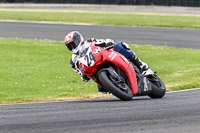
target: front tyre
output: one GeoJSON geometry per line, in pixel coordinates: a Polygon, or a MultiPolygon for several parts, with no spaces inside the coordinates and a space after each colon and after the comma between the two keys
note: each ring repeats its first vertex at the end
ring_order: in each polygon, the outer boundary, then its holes
{"type": "Polygon", "coordinates": [[[105,71],[103,71],[99,73],[98,76],[98,77],[100,81],[106,89],[107,89],[114,95],[120,99],[125,101],[129,101],[132,100],[133,95],[130,88],[128,86],[128,89],[124,90],[118,86],[116,83],[115,85],[110,77],[109,79],[110,74],[105,71]]]}

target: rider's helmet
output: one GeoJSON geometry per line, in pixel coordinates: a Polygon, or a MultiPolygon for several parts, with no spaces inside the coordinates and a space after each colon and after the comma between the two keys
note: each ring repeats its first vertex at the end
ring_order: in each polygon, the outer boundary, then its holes
{"type": "Polygon", "coordinates": [[[67,47],[73,54],[77,54],[79,50],[80,44],[81,46],[84,42],[84,40],[81,34],[77,31],[73,31],[69,33],[68,33],[65,38],[65,43],[67,47]]]}

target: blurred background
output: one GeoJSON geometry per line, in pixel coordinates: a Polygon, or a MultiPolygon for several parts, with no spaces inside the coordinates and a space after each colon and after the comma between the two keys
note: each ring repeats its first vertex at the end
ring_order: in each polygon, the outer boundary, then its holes
{"type": "Polygon", "coordinates": [[[171,6],[184,6],[199,7],[200,5],[200,0],[0,0],[0,2],[7,3],[40,3],[67,3],[84,4],[107,4],[124,5],[154,5],[171,6]]]}

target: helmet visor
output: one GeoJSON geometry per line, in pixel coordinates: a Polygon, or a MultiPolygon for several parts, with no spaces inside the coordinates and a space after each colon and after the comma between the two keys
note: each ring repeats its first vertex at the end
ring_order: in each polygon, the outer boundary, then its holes
{"type": "Polygon", "coordinates": [[[77,45],[73,42],[70,43],[66,45],[69,50],[71,51],[77,47],[77,45]]]}

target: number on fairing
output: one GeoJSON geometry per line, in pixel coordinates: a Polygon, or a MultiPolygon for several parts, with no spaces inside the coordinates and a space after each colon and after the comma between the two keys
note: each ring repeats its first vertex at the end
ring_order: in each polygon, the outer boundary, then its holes
{"type": "Polygon", "coordinates": [[[84,59],[87,61],[87,65],[89,66],[95,62],[96,61],[94,56],[93,56],[92,52],[89,52],[89,54],[85,55],[84,59]]]}

